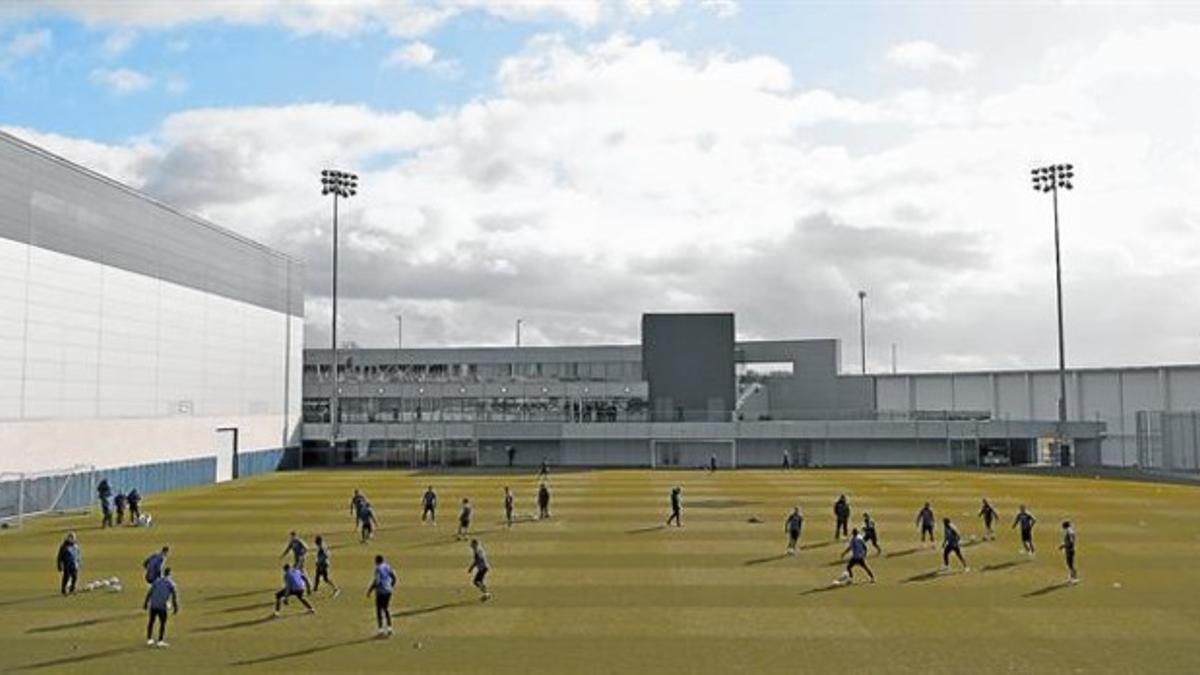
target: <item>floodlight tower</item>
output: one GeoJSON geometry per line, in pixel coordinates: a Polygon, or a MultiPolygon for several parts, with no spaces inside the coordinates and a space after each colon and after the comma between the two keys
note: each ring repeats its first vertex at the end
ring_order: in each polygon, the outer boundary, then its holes
{"type": "MultiPolygon", "coordinates": [[[[1073,190],[1073,164],[1056,164],[1031,169],[1032,186],[1035,191],[1052,194],[1054,233],[1058,339],[1059,375],[1059,390],[1057,432],[1057,451],[1063,452],[1064,429],[1067,419],[1065,354],[1063,320],[1063,305],[1058,203],[1059,189],[1073,190]]],[[[1059,460],[1061,464],[1063,458],[1060,453],[1059,460]]]]}
{"type": "Polygon", "coordinates": [[[865,329],[865,300],[868,294],[863,290],[859,290],[857,294],[860,306],[860,345],[861,373],[866,376],[866,352],[865,329]]]}
{"type": "Polygon", "coordinates": [[[358,177],[353,173],[337,170],[323,170],[321,173],[322,195],[333,195],[332,264],[332,309],[331,326],[332,372],[333,376],[330,399],[330,444],[331,452],[336,449],[339,426],[339,358],[337,338],[338,306],[338,256],[339,248],[338,225],[338,198],[348,199],[356,194],[358,177]]]}

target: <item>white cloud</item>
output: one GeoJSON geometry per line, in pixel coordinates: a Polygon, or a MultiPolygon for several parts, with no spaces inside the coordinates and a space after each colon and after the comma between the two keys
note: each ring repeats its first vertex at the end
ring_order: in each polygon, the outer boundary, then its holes
{"type": "Polygon", "coordinates": [[[701,6],[711,11],[720,18],[730,18],[737,15],[741,9],[739,3],[735,0],[701,0],[701,6]]]}
{"type": "Polygon", "coordinates": [[[382,64],[386,67],[420,68],[433,65],[436,55],[436,50],[425,42],[415,41],[394,49],[386,58],[382,64]]]}
{"type": "Polygon", "coordinates": [[[155,29],[175,27],[191,23],[215,21],[244,25],[280,25],[298,34],[320,34],[345,37],[371,30],[383,30],[400,37],[415,37],[427,34],[450,19],[468,12],[480,12],[514,22],[565,21],[581,27],[593,27],[605,19],[636,18],[673,12],[683,0],[472,0],[238,0],[138,1],[56,0],[9,0],[0,11],[12,15],[61,14],[78,18],[92,25],[155,29]]]}
{"type": "Polygon", "coordinates": [[[133,45],[137,39],[137,35],[136,31],[123,29],[112,32],[105,39],[102,45],[103,51],[109,56],[113,57],[121,55],[128,51],[133,45]]]}
{"type": "Polygon", "coordinates": [[[949,68],[958,72],[966,72],[976,66],[977,58],[974,54],[967,52],[950,52],[931,42],[923,40],[916,40],[898,44],[891,48],[885,55],[886,60],[894,66],[922,71],[926,71],[941,67],[949,68]]]}
{"type": "Polygon", "coordinates": [[[1171,39],[1185,45],[1187,30],[1132,32],[1078,46],[1086,57],[1120,52],[1126,58],[1085,58],[1000,86],[973,85],[969,90],[913,89],[867,97],[806,86],[783,62],[769,56],[691,55],[655,41],[618,37],[580,47],[553,35],[536,39],[497,68],[495,92],[427,116],[334,104],[195,110],[170,115],[147,139],[117,148],[76,146],[77,159],[114,163],[148,191],[308,259],[311,340],[326,339],[319,317],[327,291],[328,209],[315,182],[320,169],[335,166],[360,171],[361,193],[343,206],[344,301],[347,338],[366,344],[390,344],[398,311],[414,344],[502,342],[513,316],[523,316],[545,342],[635,340],[639,313],[648,309],[734,309],[742,336],[856,335],[855,289],[868,289],[876,365],[886,362],[886,343],[898,341],[906,367],[1049,364],[1053,356],[1053,270],[1049,204],[1026,184],[1030,166],[1068,160],[1078,167],[1077,189],[1062,200],[1067,328],[1073,365],[1191,360],[1200,326],[1200,297],[1177,290],[1200,286],[1200,204],[1199,97],[1187,94],[1198,69],[1190,63],[1171,66],[1178,52],[1137,46],[1171,39]],[[1131,108],[1111,90],[1131,74],[1154,73],[1131,108]],[[1048,106],[1044,92],[1061,92],[1048,106]]]}
{"type": "Polygon", "coordinates": [[[53,38],[51,31],[46,28],[37,30],[19,33],[6,41],[0,43],[0,66],[7,65],[30,57],[47,50],[52,46],[53,38]]]}
{"type": "Polygon", "coordinates": [[[164,88],[166,92],[173,95],[177,95],[185,93],[190,90],[190,82],[185,78],[178,76],[172,76],[165,79],[164,88]]]}
{"type": "Polygon", "coordinates": [[[122,67],[114,69],[98,68],[91,71],[90,78],[93,83],[103,86],[113,93],[119,95],[124,95],[145,90],[151,87],[154,83],[153,78],[136,70],[122,67]]]}

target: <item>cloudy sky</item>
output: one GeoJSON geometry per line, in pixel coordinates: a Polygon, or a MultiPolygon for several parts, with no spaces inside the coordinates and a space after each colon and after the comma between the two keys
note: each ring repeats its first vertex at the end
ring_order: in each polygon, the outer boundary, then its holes
{"type": "Polygon", "coordinates": [[[338,166],[361,174],[361,192],[343,208],[342,333],[360,345],[395,345],[395,314],[403,314],[406,346],[511,343],[514,319],[524,317],[527,344],[636,342],[642,311],[733,310],[741,338],[838,337],[848,369],[857,363],[857,290],[867,290],[869,366],[888,370],[893,342],[903,369],[994,368],[1053,365],[1056,361],[1051,203],[1028,186],[1030,167],[1072,161],[1078,181],[1061,205],[1068,362],[1077,366],[1200,361],[1200,9],[1174,4],[1125,6],[1078,3],[849,3],[650,0],[397,0],[207,0],[139,2],[131,0],[6,0],[0,7],[0,128],[306,260],[310,345],[329,340],[329,202],[319,194],[319,169],[338,166]]]}

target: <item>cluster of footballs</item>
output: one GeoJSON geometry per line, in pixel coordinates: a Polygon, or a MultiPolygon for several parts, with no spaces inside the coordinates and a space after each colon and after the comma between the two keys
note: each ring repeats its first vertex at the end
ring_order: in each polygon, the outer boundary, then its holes
{"type": "Polygon", "coordinates": [[[107,590],[111,592],[119,592],[124,589],[118,576],[109,578],[96,580],[89,582],[82,587],[82,591],[90,591],[107,590]]]}

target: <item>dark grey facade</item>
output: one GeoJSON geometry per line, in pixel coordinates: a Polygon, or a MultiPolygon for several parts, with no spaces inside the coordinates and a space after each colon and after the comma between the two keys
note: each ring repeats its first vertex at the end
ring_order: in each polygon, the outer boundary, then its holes
{"type": "Polygon", "coordinates": [[[647,314],[642,317],[642,365],[647,386],[654,421],[729,421],[733,415],[736,398],[736,379],[734,359],[734,315],[730,313],[707,314],[647,314]]]}

